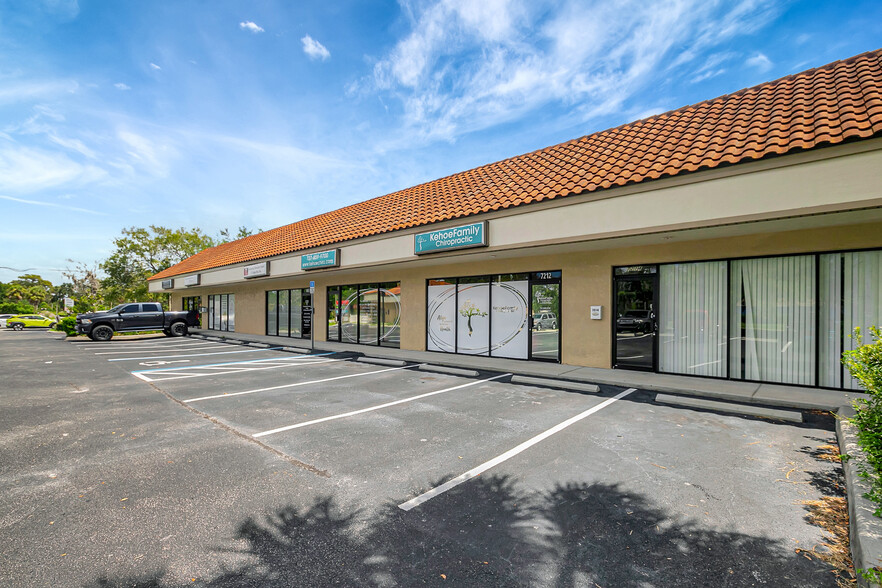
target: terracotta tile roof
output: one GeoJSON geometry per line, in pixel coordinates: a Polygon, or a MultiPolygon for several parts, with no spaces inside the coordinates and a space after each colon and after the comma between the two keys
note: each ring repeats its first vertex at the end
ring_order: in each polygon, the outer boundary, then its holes
{"type": "Polygon", "coordinates": [[[880,49],[730,94],[509,159],[490,164],[379,197],[203,251],[151,277],[157,279],[343,242],[350,240],[526,204],[661,178],[879,135],[882,131],[882,53],[880,49]]]}

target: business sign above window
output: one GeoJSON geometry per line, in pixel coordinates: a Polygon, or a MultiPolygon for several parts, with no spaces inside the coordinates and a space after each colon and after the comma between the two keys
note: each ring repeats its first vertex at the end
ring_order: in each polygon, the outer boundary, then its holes
{"type": "Polygon", "coordinates": [[[301,269],[305,271],[324,268],[335,267],[339,267],[340,263],[340,249],[332,249],[332,250],[307,254],[301,256],[301,269]]]}
{"type": "Polygon", "coordinates": [[[269,261],[262,262],[245,266],[243,270],[243,274],[245,279],[268,276],[270,275],[269,270],[269,261]]]}
{"type": "Polygon", "coordinates": [[[418,255],[467,248],[488,246],[487,232],[487,221],[466,225],[417,234],[414,237],[414,253],[418,255]]]}
{"type": "Polygon", "coordinates": [[[166,279],[161,282],[161,285],[162,289],[172,289],[174,284],[174,280],[172,279],[166,279]]]}
{"type": "Polygon", "coordinates": [[[188,287],[200,285],[200,274],[193,275],[183,278],[183,285],[188,287]]]}

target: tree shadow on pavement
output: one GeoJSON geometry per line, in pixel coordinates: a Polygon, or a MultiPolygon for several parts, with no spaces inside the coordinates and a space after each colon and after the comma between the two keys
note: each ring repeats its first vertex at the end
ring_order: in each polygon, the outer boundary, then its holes
{"type": "Polygon", "coordinates": [[[835,586],[827,565],[804,558],[778,540],[707,528],[700,521],[669,513],[651,504],[649,498],[609,484],[561,484],[546,492],[520,490],[511,478],[503,476],[478,477],[406,513],[392,502],[373,514],[341,511],[331,498],[320,498],[307,508],[285,507],[259,521],[249,517],[239,527],[235,536],[246,544],[238,554],[249,562],[211,577],[176,585],[164,569],[139,578],[102,576],[86,586],[105,588],[167,588],[177,586],[229,587],[234,586],[557,586],[643,587],[652,586],[835,586]]]}

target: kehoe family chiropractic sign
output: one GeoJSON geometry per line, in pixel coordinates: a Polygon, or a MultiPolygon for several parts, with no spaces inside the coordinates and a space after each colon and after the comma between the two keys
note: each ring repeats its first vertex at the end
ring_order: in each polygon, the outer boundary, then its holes
{"type": "Polygon", "coordinates": [[[451,250],[487,246],[487,221],[462,226],[449,228],[414,235],[414,254],[419,255],[451,250]]]}

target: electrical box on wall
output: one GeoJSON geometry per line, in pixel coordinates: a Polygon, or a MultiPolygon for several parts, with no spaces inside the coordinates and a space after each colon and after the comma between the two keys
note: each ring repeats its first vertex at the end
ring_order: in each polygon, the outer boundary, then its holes
{"type": "Polygon", "coordinates": [[[602,306],[590,306],[590,318],[593,320],[602,320],[602,306]]]}

